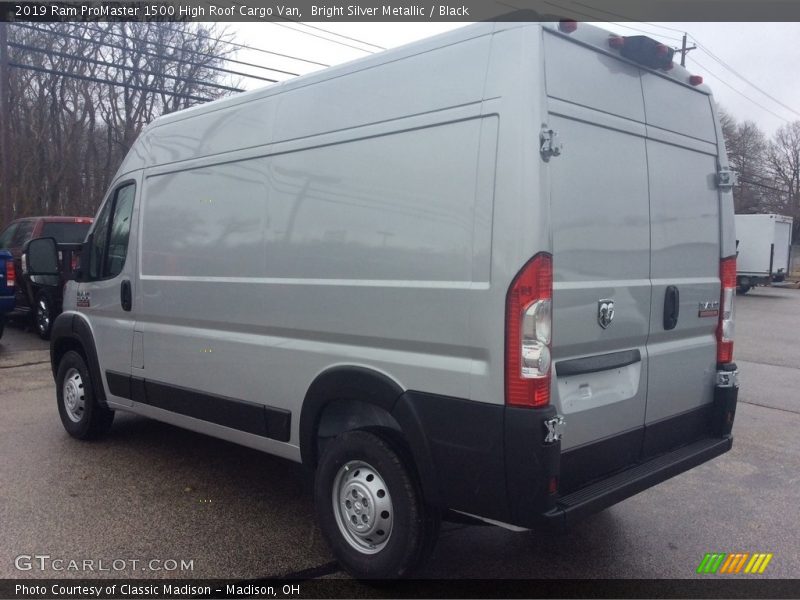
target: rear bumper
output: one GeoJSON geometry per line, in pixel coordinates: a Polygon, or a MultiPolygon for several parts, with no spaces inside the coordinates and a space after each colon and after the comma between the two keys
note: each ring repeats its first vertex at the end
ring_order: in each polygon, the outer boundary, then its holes
{"type": "Polygon", "coordinates": [[[600,511],[664,481],[727,452],[732,446],[732,436],[721,438],[706,438],[636,465],[569,494],[558,498],[556,508],[542,515],[541,522],[547,529],[559,531],[567,528],[580,519],[600,511]]]}
{"type": "MultiPolygon", "coordinates": [[[[395,415],[413,414],[417,432],[410,441],[420,473],[428,500],[441,507],[529,529],[563,530],[581,519],[727,452],[733,446],[731,433],[738,393],[736,365],[726,365],[719,370],[713,402],[690,412],[565,453],[561,452],[560,441],[548,443],[546,422],[557,415],[553,406],[540,409],[515,408],[410,392],[400,397],[395,415]],[[425,447],[424,456],[418,452],[425,447]]],[[[409,418],[398,418],[402,425],[409,424],[409,418]]]]}

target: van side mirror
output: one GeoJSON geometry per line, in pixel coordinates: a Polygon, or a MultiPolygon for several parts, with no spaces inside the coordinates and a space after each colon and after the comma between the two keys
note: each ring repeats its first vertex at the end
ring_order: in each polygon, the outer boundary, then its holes
{"type": "Polygon", "coordinates": [[[28,242],[23,252],[23,258],[27,268],[27,274],[32,275],[59,275],[59,264],[57,244],[55,239],[51,237],[38,238],[28,242]]]}

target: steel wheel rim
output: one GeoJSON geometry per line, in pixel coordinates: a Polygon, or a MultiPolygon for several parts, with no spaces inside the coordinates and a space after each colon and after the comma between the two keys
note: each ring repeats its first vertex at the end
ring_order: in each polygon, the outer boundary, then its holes
{"type": "Polygon", "coordinates": [[[340,468],[334,480],[332,495],[332,500],[334,515],[341,533],[350,546],[364,554],[374,554],[380,552],[387,544],[391,536],[394,517],[393,505],[389,491],[383,478],[375,468],[362,461],[350,461],[340,468]]]}
{"type": "Polygon", "coordinates": [[[76,423],[80,422],[85,412],[85,391],[84,386],[80,372],[74,368],[70,368],[66,374],[62,388],[63,397],[65,410],[70,420],[76,423]]]}
{"type": "Polygon", "coordinates": [[[44,332],[48,330],[50,321],[49,312],[49,307],[46,300],[44,298],[40,298],[37,307],[37,323],[40,331],[44,332]]]}

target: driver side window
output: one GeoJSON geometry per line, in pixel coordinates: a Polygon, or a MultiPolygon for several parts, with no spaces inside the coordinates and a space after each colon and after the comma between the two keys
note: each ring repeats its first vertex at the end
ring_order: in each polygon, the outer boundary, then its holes
{"type": "Polygon", "coordinates": [[[89,280],[96,280],[109,279],[115,277],[121,273],[126,260],[135,191],[135,183],[129,183],[121,186],[107,200],[95,222],[92,243],[89,254],[89,280]]]}

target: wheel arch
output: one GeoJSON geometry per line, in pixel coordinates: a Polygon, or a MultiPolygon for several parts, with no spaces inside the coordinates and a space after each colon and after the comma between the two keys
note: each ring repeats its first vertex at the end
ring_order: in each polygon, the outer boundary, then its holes
{"type": "Polygon", "coordinates": [[[320,373],[308,388],[301,411],[299,426],[299,440],[302,464],[316,469],[320,455],[320,431],[327,434],[335,434],[354,429],[382,429],[396,442],[402,442],[409,452],[426,500],[437,505],[440,497],[430,451],[422,426],[413,411],[409,411],[403,399],[406,392],[398,383],[385,374],[373,369],[354,365],[333,367],[320,373]]]}
{"type": "Polygon", "coordinates": [[[50,350],[51,368],[55,379],[59,364],[64,355],[72,349],[82,355],[87,364],[91,378],[95,382],[94,389],[95,396],[101,405],[107,406],[106,396],[94,339],[91,329],[87,321],[79,315],[74,313],[62,313],[54,321],[51,332],[50,350]]]}

